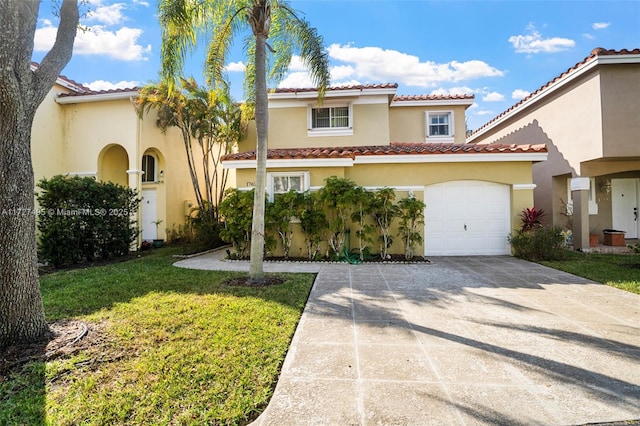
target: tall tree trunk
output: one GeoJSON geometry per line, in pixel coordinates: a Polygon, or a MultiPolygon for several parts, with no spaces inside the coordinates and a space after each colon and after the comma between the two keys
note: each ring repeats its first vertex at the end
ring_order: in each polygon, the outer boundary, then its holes
{"type": "Polygon", "coordinates": [[[37,341],[45,337],[48,331],[48,326],[45,320],[43,306],[39,290],[35,228],[34,201],[34,180],[31,162],[31,155],[29,142],[33,117],[28,117],[28,111],[20,111],[20,117],[13,116],[10,122],[6,109],[0,115],[1,122],[14,124],[13,129],[3,126],[3,136],[0,142],[0,150],[3,154],[0,164],[0,246],[2,248],[0,258],[0,347],[16,343],[37,341]]]}
{"type": "Polygon", "coordinates": [[[264,279],[263,259],[264,253],[264,224],[265,204],[266,174],[268,118],[268,98],[266,80],[266,36],[261,33],[256,33],[255,72],[256,120],[257,139],[256,156],[257,161],[254,198],[250,258],[250,269],[249,273],[251,281],[259,281],[264,279]]]}
{"type": "Polygon", "coordinates": [[[0,196],[0,348],[18,343],[35,342],[46,336],[48,332],[39,287],[36,244],[34,207],[34,180],[31,155],[31,130],[36,110],[55,82],[60,73],[71,57],[79,16],[76,0],[63,0],[60,10],[60,22],[54,47],[45,55],[36,72],[30,69],[39,2],[34,0],[0,0],[0,98],[0,196]]]}

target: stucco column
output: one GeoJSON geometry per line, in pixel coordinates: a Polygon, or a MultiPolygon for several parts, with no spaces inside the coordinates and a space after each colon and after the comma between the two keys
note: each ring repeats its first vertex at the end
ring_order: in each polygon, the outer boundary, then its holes
{"type": "Polygon", "coordinates": [[[589,212],[588,207],[590,183],[590,178],[577,177],[571,179],[571,189],[573,204],[573,241],[575,250],[584,250],[589,248],[589,212]]]}
{"type": "MultiPolygon", "coordinates": [[[[129,187],[139,193],[142,171],[137,169],[130,169],[126,171],[128,175],[128,181],[129,187]]],[[[141,209],[138,209],[137,213],[130,216],[131,220],[135,221],[138,229],[141,229],[141,209]]],[[[140,245],[142,241],[141,233],[139,232],[135,242],[133,242],[131,248],[132,251],[137,251],[137,249],[140,245]]]]}

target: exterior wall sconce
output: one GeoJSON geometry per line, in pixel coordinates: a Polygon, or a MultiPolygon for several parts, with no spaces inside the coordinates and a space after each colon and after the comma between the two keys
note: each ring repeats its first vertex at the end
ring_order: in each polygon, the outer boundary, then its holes
{"type": "Polygon", "coordinates": [[[605,181],[601,183],[600,188],[601,192],[609,194],[610,193],[612,189],[612,185],[610,180],[605,180],[605,181]]]}
{"type": "Polygon", "coordinates": [[[164,177],[164,171],[162,170],[160,170],[159,175],[161,178],[164,177]]]}

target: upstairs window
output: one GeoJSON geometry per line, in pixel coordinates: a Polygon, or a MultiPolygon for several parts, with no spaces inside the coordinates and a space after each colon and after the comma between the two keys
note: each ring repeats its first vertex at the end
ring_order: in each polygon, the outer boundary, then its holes
{"type": "Polygon", "coordinates": [[[351,105],[343,104],[337,105],[326,105],[321,107],[317,106],[309,107],[308,122],[308,136],[344,136],[353,134],[352,123],[352,116],[353,114],[351,105]]]}
{"type": "Polygon", "coordinates": [[[312,128],[344,128],[349,127],[349,107],[331,107],[327,108],[312,108],[312,128]]]}
{"type": "Polygon", "coordinates": [[[451,138],[454,136],[453,113],[450,111],[437,111],[433,112],[426,112],[426,119],[427,125],[426,134],[427,138],[451,138]]]}
{"type": "Polygon", "coordinates": [[[142,178],[142,182],[157,182],[156,173],[156,159],[153,155],[145,154],[142,158],[142,169],[143,173],[142,178]]]}

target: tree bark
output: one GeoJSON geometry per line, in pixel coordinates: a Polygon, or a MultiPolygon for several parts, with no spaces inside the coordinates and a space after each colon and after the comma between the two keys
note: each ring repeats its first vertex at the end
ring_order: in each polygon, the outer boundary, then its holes
{"type": "Polygon", "coordinates": [[[45,319],[38,278],[34,201],[34,179],[31,154],[31,130],[36,110],[55,82],[62,69],[70,60],[79,18],[77,0],[63,0],[60,11],[60,22],[56,41],[35,72],[30,69],[39,2],[35,0],[0,0],[0,202],[0,348],[19,343],[35,342],[45,337],[49,330],[45,319]]]}
{"type": "Polygon", "coordinates": [[[259,281],[264,279],[263,259],[264,253],[264,223],[266,179],[266,168],[268,137],[268,97],[266,81],[266,35],[259,32],[256,35],[255,71],[256,119],[257,140],[256,155],[257,161],[254,200],[250,257],[250,268],[249,273],[251,281],[259,281]]]}

